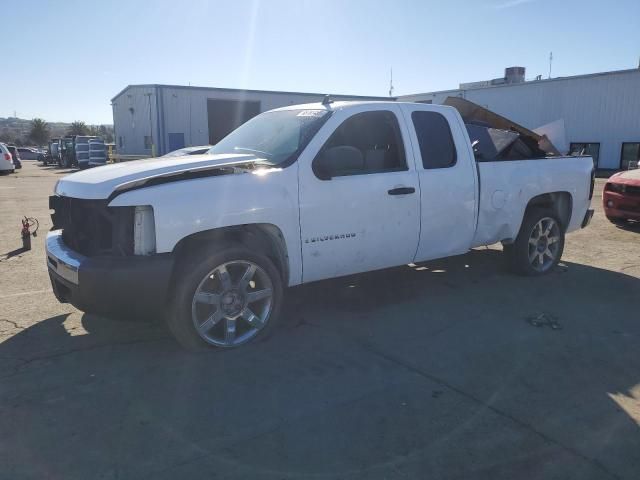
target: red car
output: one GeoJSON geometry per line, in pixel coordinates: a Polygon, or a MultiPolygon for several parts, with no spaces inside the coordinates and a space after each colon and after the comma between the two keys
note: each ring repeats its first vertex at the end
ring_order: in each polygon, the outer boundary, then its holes
{"type": "Polygon", "coordinates": [[[610,221],[617,224],[624,223],[628,220],[633,220],[640,221],[640,169],[636,169],[618,173],[611,176],[605,185],[603,195],[603,205],[605,214],[610,221]]]}

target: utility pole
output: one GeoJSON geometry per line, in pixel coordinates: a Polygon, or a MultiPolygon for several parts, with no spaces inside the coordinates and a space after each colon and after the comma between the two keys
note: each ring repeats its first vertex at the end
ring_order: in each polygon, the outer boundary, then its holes
{"type": "Polygon", "coordinates": [[[393,84],[393,70],[391,66],[390,73],[390,82],[389,93],[389,97],[393,97],[393,93],[394,89],[393,84]]]}
{"type": "Polygon", "coordinates": [[[550,80],[551,76],[552,68],[553,54],[554,53],[550,52],[549,59],[549,73],[548,77],[550,80]]]}
{"type": "Polygon", "coordinates": [[[145,93],[144,96],[148,97],[149,109],[148,108],[149,114],[149,130],[151,142],[151,157],[156,157],[155,146],[153,139],[152,113],[151,112],[151,99],[152,93],[145,93]]]}

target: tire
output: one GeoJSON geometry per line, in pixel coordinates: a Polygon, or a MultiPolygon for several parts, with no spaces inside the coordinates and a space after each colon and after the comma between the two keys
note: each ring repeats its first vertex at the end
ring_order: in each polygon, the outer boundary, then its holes
{"type": "Polygon", "coordinates": [[[612,223],[617,226],[628,226],[628,220],[624,218],[608,217],[606,218],[612,223]]]}
{"type": "Polygon", "coordinates": [[[211,245],[194,251],[187,257],[174,278],[174,288],[167,320],[169,328],[178,342],[188,350],[197,351],[212,347],[225,348],[234,348],[249,342],[266,339],[276,328],[283,297],[283,286],[280,273],[269,258],[241,246],[229,246],[211,245]]]}
{"type": "Polygon", "coordinates": [[[558,217],[553,210],[547,209],[534,208],[527,212],[524,219],[517,237],[513,244],[505,246],[504,251],[512,271],[521,275],[530,276],[538,276],[548,273],[553,270],[560,260],[564,249],[565,229],[558,217]]]}

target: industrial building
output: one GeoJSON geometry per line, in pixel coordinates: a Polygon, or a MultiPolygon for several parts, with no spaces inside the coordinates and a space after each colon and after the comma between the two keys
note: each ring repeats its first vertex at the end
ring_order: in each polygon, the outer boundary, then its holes
{"type": "Polygon", "coordinates": [[[450,96],[462,97],[539,133],[545,133],[562,153],[579,153],[583,151],[592,156],[599,170],[612,170],[627,169],[629,162],[637,162],[640,157],[640,69],[635,69],[556,78],[525,81],[525,70],[521,67],[506,68],[505,77],[486,81],[461,84],[458,89],[402,96],[397,100],[427,103],[442,104],[450,96]]]}
{"type": "MultiPolygon", "coordinates": [[[[601,170],[627,169],[629,162],[637,162],[640,157],[640,69],[626,70],[548,79],[525,80],[525,69],[521,67],[506,68],[504,77],[485,81],[460,84],[458,89],[401,96],[396,100],[440,104],[449,96],[465,98],[541,134],[545,133],[561,153],[585,153],[593,156],[597,168],[601,170]]],[[[214,144],[235,128],[258,113],[282,106],[321,101],[325,94],[230,89],[166,85],[132,85],[125,88],[112,99],[115,135],[118,153],[126,155],[161,155],[185,146],[214,144]]],[[[335,100],[389,100],[389,97],[370,97],[346,95],[331,95],[335,100]]]]}
{"type": "MultiPolygon", "coordinates": [[[[259,113],[276,108],[296,104],[319,102],[324,98],[325,94],[214,88],[152,84],[154,85],[129,85],[112,99],[112,103],[115,137],[118,155],[161,155],[186,146],[214,144],[238,126],[259,113]]],[[[347,95],[330,95],[334,100],[380,100],[382,97],[371,97],[347,95]]]]}

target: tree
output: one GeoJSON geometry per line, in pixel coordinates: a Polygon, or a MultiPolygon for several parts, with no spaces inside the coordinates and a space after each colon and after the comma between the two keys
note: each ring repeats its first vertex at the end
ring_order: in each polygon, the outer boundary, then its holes
{"type": "Polygon", "coordinates": [[[68,134],[71,135],[86,135],[88,130],[88,128],[84,121],[74,121],[70,126],[68,130],[68,134]]]}
{"type": "Polygon", "coordinates": [[[103,138],[106,143],[113,143],[113,134],[112,129],[111,129],[104,125],[100,125],[98,128],[99,131],[99,135],[103,138]]]}
{"type": "Polygon", "coordinates": [[[29,139],[36,145],[43,145],[50,139],[50,134],[47,122],[42,119],[38,118],[34,118],[31,122],[31,127],[29,135],[29,139]]]}

